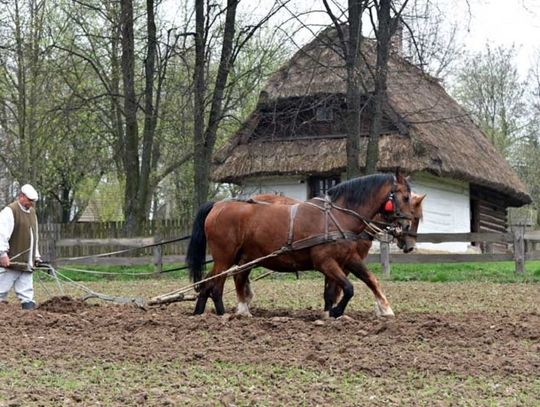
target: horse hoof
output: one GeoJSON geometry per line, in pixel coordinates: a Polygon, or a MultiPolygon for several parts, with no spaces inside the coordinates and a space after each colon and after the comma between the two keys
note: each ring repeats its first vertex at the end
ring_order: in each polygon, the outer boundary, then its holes
{"type": "Polygon", "coordinates": [[[236,314],[238,316],[252,317],[252,315],[249,310],[247,303],[240,303],[237,305],[236,314]]]}
{"type": "Polygon", "coordinates": [[[393,311],[389,305],[387,308],[383,308],[380,304],[376,303],[375,306],[375,313],[377,317],[395,317],[395,315],[393,311]]]}
{"type": "Polygon", "coordinates": [[[340,321],[343,321],[350,322],[355,320],[351,317],[347,315],[342,315],[337,318],[336,319],[340,321]]]}
{"type": "Polygon", "coordinates": [[[330,317],[330,312],[328,311],[323,311],[320,316],[320,319],[323,320],[328,320],[330,317]]]}

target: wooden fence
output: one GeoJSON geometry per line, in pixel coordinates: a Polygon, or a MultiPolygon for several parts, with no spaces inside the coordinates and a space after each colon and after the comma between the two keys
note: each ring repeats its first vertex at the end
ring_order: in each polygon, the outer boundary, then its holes
{"type": "MultiPolygon", "coordinates": [[[[437,263],[514,261],[516,273],[523,273],[526,260],[540,260],[540,251],[535,249],[540,240],[540,231],[526,232],[524,226],[515,226],[507,233],[464,233],[446,234],[430,233],[418,235],[418,242],[440,243],[451,242],[473,242],[477,244],[485,243],[488,248],[492,242],[508,248],[503,252],[493,253],[439,253],[435,254],[423,253],[415,253],[407,254],[390,252],[390,245],[386,243],[380,243],[380,253],[369,254],[367,262],[381,262],[384,276],[390,276],[391,263],[437,263]]],[[[96,255],[126,248],[138,248],[162,241],[164,232],[158,236],[138,238],[108,238],[104,239],[88,238],[66,238],[48,242],[50,258],[56,264],[78,263],[120,265],[143,264],[155,264],[157,271],[162,271],[164,263],[183,262],[187,241],[161,245],[112,257],[100,257],[96,255]],[[73,260],[68,258],[90,256],[83,259],[73,260]]],[[[184,235],[177,233],[166,238],[174,239],[184,235]]],[[[175,225],[176,233],[180,228],[175,225]]]]}
{"type": "Polygon", "coordinates": [[[536,250],[536,246],[540,239],[540,231],[532,231],[526,232],[524,226],[513,226],[509,232],[503,233],[457,233],[453,234],[439,233],[418,234],[418,242],[438,243],[453,242],[475,242],[476,244],[485,243],[487,247],[491,247],[491,243],[504,244],[507,248],[504,252],[472,253],[439,253],[435,254],[425,253],[413,253],[409,254],[397,253],[391,253],[388,243],[381,243],[381,249],[379,254],[369,254],[367,262],[380,262],[384,276],[390,276],[390,263],[446,263],[471,262],[514,261],[516,273],[524,273],[525,260],[540,260],[540,251],[536,250]]]}
{"type": "MultiPolygon", "coordinates": [[[[118,250],[124,248],[132,248],[132,251],[120,255],[117,257],[144,257],[154,255],[155,249],[151,248],[140,250],[136,249],[149,243],[152,238],[152,242],[177,238],[181,236],[188,235],[191,231],[191,220],[185,221],[177,219],[169,220],[148,221],[141,225],[142,236],[135,239],[127,239],[124,230],[124,222],[77,223],[71,224],[46,224],[40,225],[40,248],[43,258],[56,259],[97,255],[118,250]],[[143,241],[139,239],[148,239],[143,241]]],[[[187,241],[162,246],[163,255],[180,255],[185,253],[187,241]]]]}

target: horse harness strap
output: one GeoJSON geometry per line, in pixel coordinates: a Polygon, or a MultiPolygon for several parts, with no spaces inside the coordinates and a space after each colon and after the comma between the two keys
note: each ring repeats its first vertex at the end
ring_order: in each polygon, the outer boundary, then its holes
{"type": "Polygon", "coordinates": [[[289,227],[287,241],[287,245],[288,247],[292,246],[293,242],[294,226],[296,215],[298,210],[299,204],[295,204],[290,207],[289,220],[289,227]]]}
{"type": "Polygon", "coordinates": [[[359,234],[348,231],[344,231],[340,224],[330,210],[333,206],[327,201],[323,207],[317,205],[310,202],[303,202],[324,212],[325,216],[325,228],[324,233],[317,235],[294,241],[294,227],[296,218],[300,204],[291,205],[289,213],[289,226],[286,246],[283,247],[291,251],[304,249],[322,244],[336,241],[341,239],[350,240],[356,240],[363,234],[359,234]],[[336,231],[329,231],[329,224],[331,220],[338,230],[336,231]]]}
{"type": "Polygon", "coordinates": [[[299,250],[331,242],[337,241],[341,239],[350,240],[357,240],[360,235],[352,232],[331,231],[326,234],[321,234],[298,240],[291,243],[288,247],[292,250],[299,250]]]}
{"type": "Polygon", "coordinates": [[[335,209],[350,215],[358,219],[365,224],[365,231],[363,232],[371,236],[371,241],[377,235],[384,232],[377,224],[388,226],[388,224],[374,221],[367,219],[356,212],[347,208],[342,207],[333,203],[327,195],[323,198],[313,198],[316,200],[324,202],[324,207],[322,208],[310,202],[305,202],[329,213],[338,229],[341,230],[341,229],[334,216],[330,211],[331,207],[335,209]]]}

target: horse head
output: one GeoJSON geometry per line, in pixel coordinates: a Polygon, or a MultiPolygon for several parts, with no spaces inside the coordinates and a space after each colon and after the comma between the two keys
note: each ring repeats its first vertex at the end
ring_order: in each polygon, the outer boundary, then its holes
{"type": "Polygon", "coordinates": [[[403,250],[404,253],[409,253],[414,249],[417,239],[417,231],[421,220],[423,216],[422,202],[427,195],[420,195],[413,192],[411,195],[411,201],[413,209],[413,217],[409,231],[403,231],[397,238],[397,244],[399,248],[403,250]]]}
{"type": "MultiPolygon", "coordinates": [[[[399,240],[403,245],[403,249],[406,253],[413,250],[416,242],[416,231],[412,234],[412,230],[415,217],[415,209],[412,199],[412,194],[408,179],[398,169],[394,177],[394,182],[388,195],[379,209],[379,213],[385,221],[391,225],[391,234],[399,240]]],[[[419,227],[416,224],[416,229],[419,227]]]]}
{"type": "Polygon", "coordinates": [[[411,200],[411,190],[407,178],[398,171],[396,174],[374,174],[345,181],[329,189],[327,195],[332,202],[353,211],[366,220],[370,220],[377,216],[381,216],[388,225],[407,232],[410,228],[413,218],[413,210],[411,200]]]}

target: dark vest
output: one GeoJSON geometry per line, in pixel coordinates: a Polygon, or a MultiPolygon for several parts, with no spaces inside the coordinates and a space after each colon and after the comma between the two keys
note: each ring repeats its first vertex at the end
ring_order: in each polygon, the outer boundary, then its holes
{"type": "MultiPolygon", "coordinates": [[[[22,210],[17,200],[16,201],[7,206],[12,210],[14,217],[14,227],[13,232],[9,240],[9,250],[8,254],[10,259],[16,256],[20,253],[24,253],[12,261],[22,263],[28,263],[28,257],[30,253],[30,247],[32,240],[31,236],[33,236],[33,247],[32,252],[35,260],[37,235],[37,218],[33,206],[28,213],[22,210]]],[[[30,271],[27,266],[22,266],[12,265],[10,268],[23,271],[30,271]]]]}

